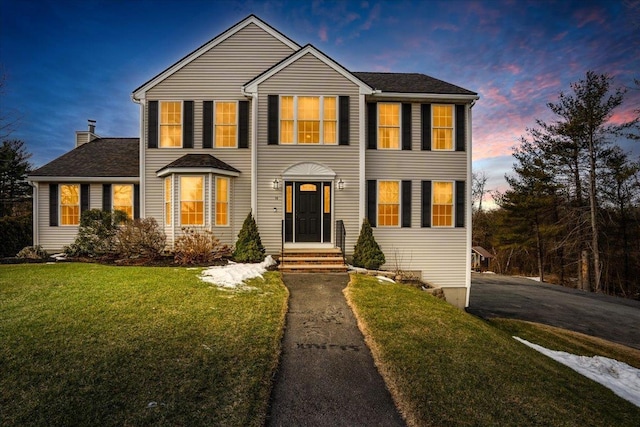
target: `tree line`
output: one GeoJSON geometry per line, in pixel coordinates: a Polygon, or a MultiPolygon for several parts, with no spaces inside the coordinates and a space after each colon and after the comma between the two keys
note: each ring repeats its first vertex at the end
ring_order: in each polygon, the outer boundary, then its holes
{"type": "MultiPolygon", "coordinates": [[[[640,140],[640,109],[635,109],[631,118],[624,121],[612,119],[625,100],[626,89],[613,86],[613,77],[589,71],[583,79],[571,84],[570,91],[560,93],[556,101],[546,104],[554,116],[552,122],[537,120],[534,128],[528,129],[515,148],[513,171],[505,176],[509,187],[508,191],[492,194],[498,209],[488,210],[482,208],[482,199],[489,192],[486,188],[487,178],[483,173],[474,174],[473,191],[474,206],[473,243],[490,249],[494,255],[492,267],[498,273],[537,275],[543,280],[581,289],[640,299],[640,173],[640,159],[622,150],[620,142],[640,140]]],[[[640,82],[636,81],[635,90],[640,90],[640,82]]]]}

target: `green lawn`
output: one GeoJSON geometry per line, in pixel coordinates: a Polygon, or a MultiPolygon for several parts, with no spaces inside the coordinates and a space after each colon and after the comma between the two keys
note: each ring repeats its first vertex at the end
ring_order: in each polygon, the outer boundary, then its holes
{"type": "Polygon", "coordinates": [[[128,267],[65,263],[52,265],[0,266],[0,425],[110,426],[137,425],[214,425],[259,426],[264,422],[272,376],[278,362],[280,341],[286,308],[287,293],[278,273],[266,273],[264,281],[255,278],[251,283],[257,290],[238,292],[221,290],[197,279],[200,269],[128,267]]]}
{"type": "Polygon", "coordinates": [[[581,349],[581,353],[588,353],[600,346],[606,348],[609,356],[632,364],[640,359],[637,351],[600,342],[596,343],[571,334],[553,337],[553,333],[522,322],[485,322],[415,288],[387,283],[382,284],[370,276],[354,275],[345,293],[358,318],[377,363],[399,406],[411,425],[504,426],[637,426],[640,419],[640,408],[616,396],[613,392],[511,338],[513,331],[523,331],[523,338],[560,350],[581,349]]]}

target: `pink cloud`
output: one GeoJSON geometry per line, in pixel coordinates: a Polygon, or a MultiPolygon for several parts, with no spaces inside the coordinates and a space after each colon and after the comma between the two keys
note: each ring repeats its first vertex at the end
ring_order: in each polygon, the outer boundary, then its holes
{"type": "Polygon", "coordinates": [[[326,26],[322,25],[319,29],[318,34],[319,37],[322,42],[326,42],[328,39],[327,30],[326,26]]]}
{"type": "Polygon", "coordinates": [[[582,9],[575,12],[574,17],[578,22],[577,23],[578,28],[581,28],[592,22],[599,24],[605,24],[605,19],[604,14],[601,9],[582,9]]]}
{"type": "Polygon", "coordinates": [[[379,19],[380,9],[380,4],[376,4],[371,10],[367,19],[362,25],[360,28],[364,30],[369,30],[375,21],[379,19]]]}
{"type": "Polygon", "coordinates": [[[556,42],[560,41],[564,39],[568,33],[568,31],[564,31],[564,32],[557,34],[552,40],[556,42]]]}

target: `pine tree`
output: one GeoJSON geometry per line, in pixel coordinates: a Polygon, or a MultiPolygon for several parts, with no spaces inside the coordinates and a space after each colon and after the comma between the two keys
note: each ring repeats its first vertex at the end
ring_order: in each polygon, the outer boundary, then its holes
{"type": "Polygon", "coordinates": [[[360,234],[354,249],[354,256],[353,260],[354,266],[359,267],[376,270],[386,261],[384,254],[375,240],[371,226],[367,218],[365,218],[362,225],[360,234]]]}
{"type": "Polygon", "coordinates": [[[251,213],[251,211],[246,218],[240,231],[238,237],[233,255],[233,259],[238,262],[262,262],[265,258],[265,249],[262,244],[257,225],[251,213]]]}

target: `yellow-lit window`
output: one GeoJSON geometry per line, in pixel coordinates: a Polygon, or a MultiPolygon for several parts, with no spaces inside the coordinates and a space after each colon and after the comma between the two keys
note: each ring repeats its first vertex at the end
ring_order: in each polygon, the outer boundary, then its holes
{"type": "Polygon", "coordinates": [[[219,148],[224,147],[237,147],[237,102],[215,102],[215,146],[219,148]]]}
{"type": "Polygon", "coordinates": [[[378,149],[400,149],[400,104],[394,103],[378,103],[378,149]]]}
{"type": "Polygon", "coordinates": [[[336,134],[337,124],[337,118],[336,97],[324,97],[323,100],[324,111],[323,112],[323,142],[326,144],[336,144],[337,142],[336,134]]]}
{"type": "Polygon", "coordinates": [[[432,220],[432,225],[436,227],[439,226],[453,226],[453,182],[433,182],[433,197],[432,220]]]}
{"type": "Polygon", "coordinates": [[[115,184],[112,186],[113,198],[113,211],[117,210],[122,211],[126,213],[128,218],[133,218],[133,192],[134,190],[133,185],[129,184],[121,185],[115,184]]]}
{"type": "Polygon", "coordinates": [[[60,213],[61,225],[78,225],[80,222],[80,184],[64,184],[60,186],[60,213]]]}
{"type": "Polygon", "coordinates": [[[218,226],[224,226],[229,225],[229,179],[222,177],[216,177],[215,183],[216,187],[216,197],[215,224],[218,226]]]}
{"type": "Polygon", "coordinates": [[[160,103],[160,147],[182,147],[182,101],[164,101],[160,103]]]}
{"type": "Polygon", "coordinates": [[[282,96],[280,100],[280,144],[294,144],[294,98],[291,96],[282,96]]]}
{"type": "Polygon", "coordinates": [[[190,225],[204,225],[204,178],[200,176],[198,177],[182,176],[180,179],[180,201],[181,225],[185,226],[190,225]]]}
{"type": "Polygon", "coordinates": [[[286,194],[285,198],[286,198],[285,202],[286,208],[286,213],[292,213],[293,211],[293,195],[292,197],[293,190],[293,186],[291,185],[287,185],[286,188],[286,194]]]}
{"type": "Polygon", "coordinates": [[[379,181],[378,186],[378,226],[399,226],[399,210],[400,204],[399,181],[379,181]]]}
{"type": "Polygon", "coordinates": [[[164,200],[165,222],[166,225],[171,225],[172,217],[172,178],[167,176],[164,180],[164,200]]]}
{"type": "Polygon", "coordinates": [[[297,128],[298,138],[298,144],[318,144],[320,141],[320,105],[318,97],[298,97],[298,124],[297,128]]]}
{"type": "Polygon", "coordinates": [[[325,214],[331,213],[331,187],[327,185],[328,186],[324,186],[324,198],[323,203],[324,201],[324,206],[323,213],[327,213],[325,214]]]}
{"type": "Polygon", "coordinates": [[[453,105],[433,105],[433,150],[453,150],[453,105]]]}

